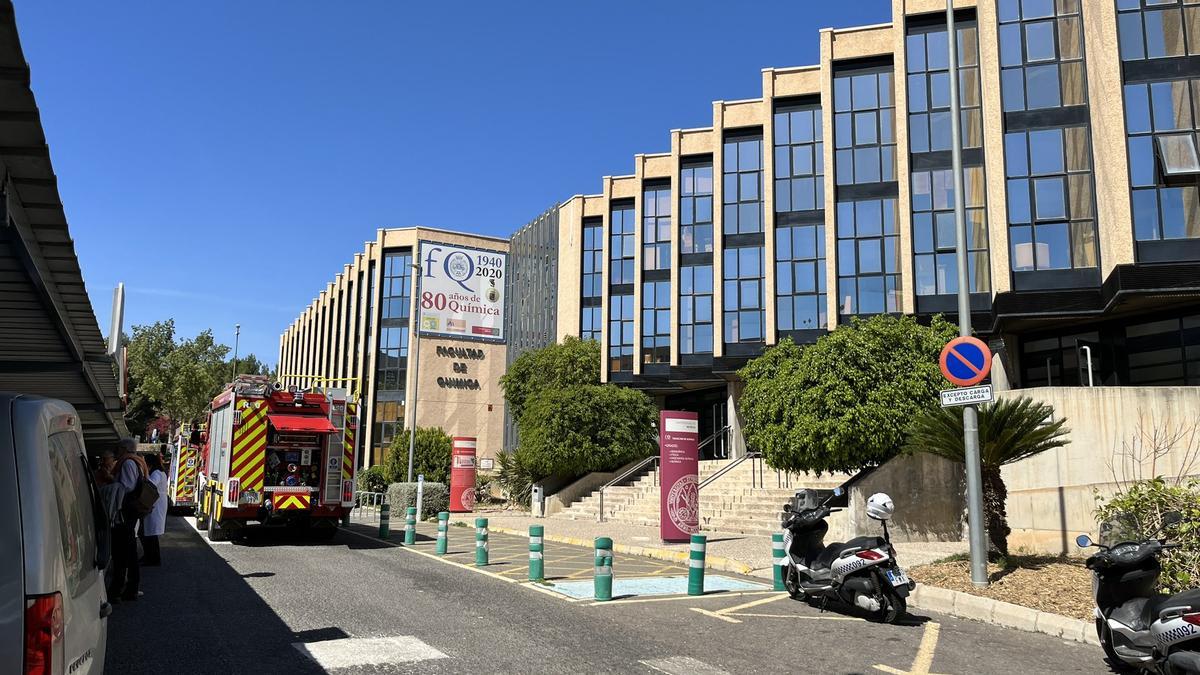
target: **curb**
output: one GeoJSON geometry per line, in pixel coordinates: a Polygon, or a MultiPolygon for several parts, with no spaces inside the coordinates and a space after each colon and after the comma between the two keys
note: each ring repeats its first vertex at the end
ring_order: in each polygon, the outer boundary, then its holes
{"type": "Polygon", "coordinates": [[[953,616],[1030,632],[1042,633],[1063,639],[1099,646],[1099,642],[1093,625],[1089,622],[1038,610],[998,600],[918,583],[916,589],[910,594],[908,601],[911,606],[926,610],[939,612],[953,616]]]}
{"type": "MultiPolygon", "coordinates": [[[[613,552],[629,555],[634,555],[673,562],[677,562],[687,566],[689,559],[689,551],[677,551],[648,546],[639,546],[627,545],[614,542],[613,552]]],[[[705,567],[720,571],[724,571],[747,575],[752,574],[754,568],[738,561],[719,556],[708,556],[705,560],[705,567]]],[[[542,540],[590,548],[594,547],[594,540],[545,534],[542,540]]],[[[505,534],[520,536],[528,536],[528,532],[507,528],[490,526],[489,531],[505,534]]]]}

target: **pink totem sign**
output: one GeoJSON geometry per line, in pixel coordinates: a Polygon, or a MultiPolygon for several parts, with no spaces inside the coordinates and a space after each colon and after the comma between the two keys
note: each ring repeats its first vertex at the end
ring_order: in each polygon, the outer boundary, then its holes
{"type": "Polygon", "coordinates": [[[663,542],[690,542],[690,535],[699,531],[698,450],[699,434],[697,413],[684,411],[665,411],[660,412],[660,535],[663,542]]]}

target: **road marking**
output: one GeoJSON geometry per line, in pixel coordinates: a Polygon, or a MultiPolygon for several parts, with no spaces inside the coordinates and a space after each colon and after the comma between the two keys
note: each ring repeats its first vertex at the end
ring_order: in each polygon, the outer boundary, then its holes
{"type": "Polygon", "coordinates": [[[388,541],[384,541],[343,527],[342,531],[362,538],[375,543],[379,543],[431,559],[446,564],[494,578],[509,583],[513,583],[525,588],[531,589],[563,601],[572,602],[578,602],[578,600],[535,585],[518,583],[518,580],[503,576],[502,574],[493,572],[470,565],[460,563],[410,547],[405,547],[388,541]]]}
{"type": "Polygon", "coordinates": [[[878,670],[896,675],[933,675],[930,670],[940,633],[940,624],[931,621],[926,623],[919,647],[910,670],[906,671],[880,664],[872,667],[878,670]]]}
{"type": "Polygon", "coordinates": [[[653,670],[671,675],[731,675],[728,671],[717,668],[693,658],[685,656],[675,656],[659,659],[638,661],[653,670]]]}
{"type": "Polygon", "coordinates": [[[858,617],[834,616],[825,615],[823,614],[814,616],[793,614],[780,614],[748,613],[740,612],[730,616],[746,617],[775,618],[805,620],[842,621],[861,622],[866,620],[858,617]]]}
{"type": "Polygon", "coordinates": [[[759,595],[770,593],[775,593],[775,591],[756,591],[734,592],[715,591],[701,596],[691,596],[685,595],[669,597],[647,598],[637,598],[616,600],[604,602],[600,602],[588,604],[587,606],[607,606],[627,604],[690,600],[700,600],[714,598],[727,598],[744,596],[759,595]]]}
{"type": "Polygon", "coordinates": [[[720,613],[711,611],[702,608],[690,607],[692,611],[724,621],[736,624],[743,622],[739,619],[732,618],[720,613]]]}
{"type": "Polygon", "coordinates": [[[293,643],[293,647],[314,661],[325,670],[373,665],[399,664],[446,658],[446,655],[413,636],[399,636],[379,638],[348,638],[309,643],[293,643]]]}
{"type": "Polygon", "coordinates": [[[780,593],[779,595],[763,598],[725,609],[717,610],[722,614],[731,614],[742,610],[785,599],[791,597],[786,593],[780,593]]]}

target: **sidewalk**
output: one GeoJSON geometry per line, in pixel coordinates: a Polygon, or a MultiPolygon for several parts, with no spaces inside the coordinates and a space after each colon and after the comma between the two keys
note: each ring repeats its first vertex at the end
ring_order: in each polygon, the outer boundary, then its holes
{"type": "MultiPolygon", "coordinates": [[[[665,544],[660,541],[658,528],[615,522],[600,522],[552,518],[533,518],[523,511],[493,510],[466,514],[452,514],[451,520],[473,525],[475,517],[487,517],[492,531],[510,530],[516,533],[527,533],[530,525],[544,525],[546,540],[575,539],[589,541],[600,536],[611,537],[617,547],[630,547],[643,550],[624,552],[655,557],[686,559],[690,544],[665,544]]],[[[767,578],[772,576],[772,559],[771,540],[767,536],[703,532],[708,536],[707,557],[709,567],[767,578]]],[[[953,554],[967,551],[967,542],[894,543],[901,564],[907,568],[929,563],[953,554]]]]}

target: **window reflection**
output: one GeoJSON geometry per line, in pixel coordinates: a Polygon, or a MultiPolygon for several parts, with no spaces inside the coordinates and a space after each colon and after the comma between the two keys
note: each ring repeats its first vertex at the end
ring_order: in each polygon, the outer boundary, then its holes
{"type": "Polygon", "coordinates": [[[1197,189],[1200,160],[1196,133],[1199,127],[1200,113],[1195,106],[1200,97],[1200,79],[1179,79],[1162,82],[1126,84],[1124,88],[1134,234],[1137,241],[1200,238],[1200,203],[1197,189]]]}
{"type": "Polygon", "coordinates": [[[1086,127],[1070,127],[1011,132],[1006,135],[1005,146],[1009,151],[1006,161],[1012,269],[1016,271],[1030,271],[1095,267],[1097,263],[1090,155],[1086,127]]]}
{"type": "Polygon", "coordinates": [[[1006,112],[1045,109],[1086,104],[1086,86],[1083,62],[1082,27],[1078,1],[1001,2],[998,8],[1000,21],[999,34],[1001,58],[1001,91],[1002,107],[1006,112]]]}
{"type": "Polygon", "coordinates": [[[723,188],[723,230],[725,234],[737,234],[761,232],[763,228],[763,221],[761,195],[762,170],[761,151],[762,137],[727,139],[724,145],[723,166],[724,177],[723,188]]]}
{"type": "Polygon", "coordinates": [[[762,290],[763,262],[763,246],[725,248],[723,263],[724,342],[728,343],[749,342],[760,342],[764,340],[764,303],[762,290]]]}

